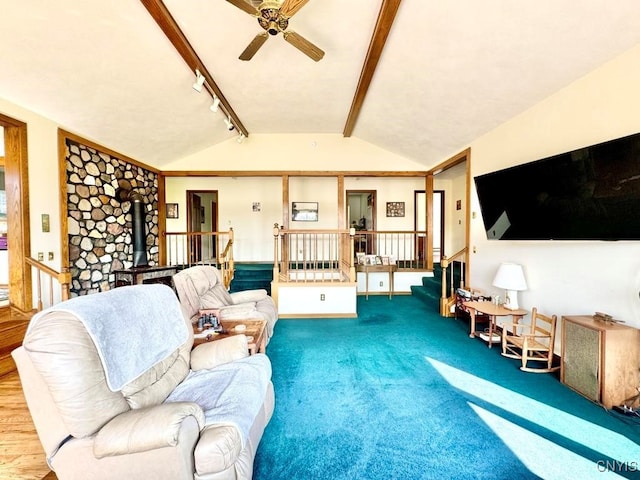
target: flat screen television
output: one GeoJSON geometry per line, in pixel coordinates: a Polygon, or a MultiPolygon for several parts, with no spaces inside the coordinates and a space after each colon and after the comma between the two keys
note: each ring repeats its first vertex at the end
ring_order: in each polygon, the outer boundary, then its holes
{"type": "Polygon", "coordinates": [[[640,133],[609,141],[479,176],[474,179],[487,238],[503,240],[640,240],[640,133]]]}

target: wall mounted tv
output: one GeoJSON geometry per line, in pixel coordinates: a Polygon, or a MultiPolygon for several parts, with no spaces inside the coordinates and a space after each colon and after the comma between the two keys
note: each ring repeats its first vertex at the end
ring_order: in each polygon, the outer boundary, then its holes
{"type": "Polygon", "coordinates": [[[579,149],[510,168],[478,176],[474,178],[484,224],[488,239],[514,240],[640,240],[640,133],[579,149]]]}

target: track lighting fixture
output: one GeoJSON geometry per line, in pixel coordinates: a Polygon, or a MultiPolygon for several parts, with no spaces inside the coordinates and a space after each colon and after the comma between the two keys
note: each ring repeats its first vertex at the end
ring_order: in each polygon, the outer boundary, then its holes
{"type": "MultiPolygon", "coordinates": [[[[233,132],[236,128],[228,112],[228,106],[224,104],[221,107],[221,99],[213,92],[211,87],[207,84],[207,92],[211,94],[213,99],[209,109],[215,113],[219,111],[224,115],[223,119],[226,127],[229,132],[233,132]]],[[[195,71],[196,79],[192,86],[197,92],[202,92],[203,87],[205,86],[206,80],[205,76],[196,67],[195,71]]],[[[245,136],[241,131],[239,136],[237,139],[238,143],[243,143],[245,136]]]]}
{"type": "Polygon", "coordinates": [[[199,92],[201,92],[202,91],[205,80],[205,78],[198,69],[195,70],[196,76],[196,80],[192,87],[193,87],[193,89],[199,92]]]}
{"type": "Polygon", "coordinates": [[[218,111],[218,107],[220,103],[220,100],[214,93],[213,98],[213,102],[210,107],[210,110],[215,113],[216,112],[218,111]]]}

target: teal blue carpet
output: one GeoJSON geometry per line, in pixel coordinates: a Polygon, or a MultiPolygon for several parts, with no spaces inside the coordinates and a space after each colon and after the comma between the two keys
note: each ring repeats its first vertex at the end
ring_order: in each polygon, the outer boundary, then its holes
{"type": "Polygon", "coordinates": [[[411,296],[371,296],[368,301],[358,297],[358,319],[280,319],[276,325],[275,334],[266,350],[272,364],[277,407],[259,446],[254,465],[254,480],[452,479],[535,479],[640,478],[640,428],[634,419],[609,412],[562,385],[555,374],[530,374],[519,371],[517,362],[500,356],[498,347],[490,349],[478,339],[469,339],[467,323],[427,311],[423,302],[411,296]]]}

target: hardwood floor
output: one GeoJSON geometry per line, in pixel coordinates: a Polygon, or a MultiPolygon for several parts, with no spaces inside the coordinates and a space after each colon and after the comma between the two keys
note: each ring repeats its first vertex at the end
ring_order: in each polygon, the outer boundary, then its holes
{"type": "Polygon", "coordinates": [[[0,378],[0,478],[7,480],[53,480],[57,478],[50,470],[46,463],[44,452],[38,438],[26,404],[17,372],[14,371],[0,378]]]}
{"type": "Polygon", "coordinates": [[[4,306],[0,311],[0,478],[4,480],[56,480],[57,478],[47,465],[44,452],[38,438],[22,391],[22,387],[12,358],[10,354],[12,350],[21,344],[29,320],[27,316],[17,314],[8,307],[4,306]]]}

